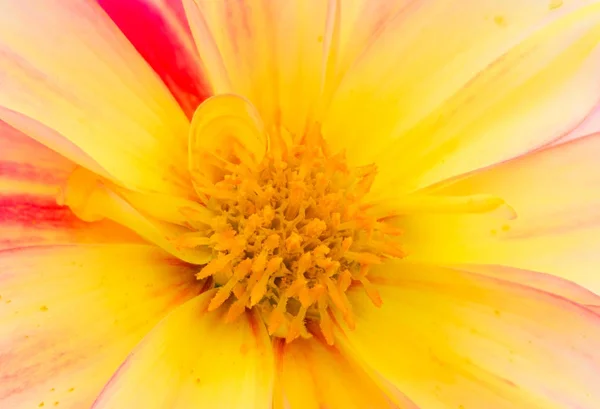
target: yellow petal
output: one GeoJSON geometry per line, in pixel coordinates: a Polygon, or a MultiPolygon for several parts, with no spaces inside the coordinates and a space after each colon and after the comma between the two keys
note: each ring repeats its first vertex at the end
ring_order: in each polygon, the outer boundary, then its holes
{"type": "Polygon", "coordinates": [[[197,225],[203,226],[209,225],[213,216],[215,215],[197,201],[174,196],[148,193],[141,193],[114,186],[115,191],[125,199],[131,205],[146,215],[159,220],[184,226],[197,225]]]}
{"type": "Polygon", "coordinates": [[[274,373],[273,356],[268,334],[258,316],[250,313],[232,323],[224,324],[225,308],[208,314],[207,308],[214,291],[203,294],[174,311],[144,339],[116,373],[97,400],[94,409],[118,408],[173,409],[207,408],[250,409],[270,408],[272,400],[272,386],[274,373]],[[140,394],[140,385],[145,386],[140,394]]]}
{"type": "Polygon", "coordinates": [[[116,191],[122,191],[83,168],[78,168],[71,174],[61,199],[81,220],[93,222],[108,219],[132,230],[145,239],[159,246],[184,261],[195,264],[204,264],[211,260],[211,250],[205,247],[199,248],[190,248],[177,246],[176,239],[182,235],[191,232],[188,228],[172,223],[168,220],[158,219],[152,216],[172,217],[177,210],[178,199],[169,200],[169,197],[161,197],[167,205],[174,207],[155,211],[148,210],[153,203],[148,201],[151,197],[125,192],[122,197],[116,191]],[[140,205],[141,210],[133,206],[123,197],[131,199],[134,204],[140,205]],[[149,215],[143,214],[144,209],[149,215]]]}
{"type": "Polygon", "coordinates": [[[326,25],[329,2],[320,0],[267,1],[251,0],[242,2],[220,1],[184,0],[185,10],[202,59],[204,71],[212,86],[214,94],[233,93],[246,97],[257,107],[268,128],[282,124],[292,134],[302,136],[313,114],[321,92],[323,68],[327,61],[328,35],[326,25]]]}
{"type": "Polygon", "coordinates": [[[460,2],[442,0],[429,2],[418,2],[399,11],[392,20],[373,35],[372,41],[342,81],[323,124],[323,132],[336,149],[348,148],[348,157],[355,162],[376,162],[381,170],[373,190],[384,189],[392,184],[401,190],[409,190],[467,171],[513,157],[557,139],[584,119],[600,99],[598,71],[600,67],[600,6],[596,3],[586,6],[586,1],[565,1],[563,7],[550,9],[548,0],[489,2],[471,0],[460,2]]]}
{"type": "Polygon", "coordinates": [[[597,268],[600,258],[600,193],[598,187],[598,159],[600,155],[600,135],[592,135],[544,150],[447,182],[432,190],[437,194],[459,195],[494,194],[505,200],[516,211],[516,220],[508,221],[484,215],[428,215],[409,217],[402,222],[409,259],[443,263],[483,263],[510,266],[553,274],[578,283],[596,292],[600,292],[600,279],[597,268]]]}
{"type": "Polygon", "coordinates": [[[276,394],[274,407],[277,409],[285,407],[291,409],[362,409],[367,408],[390,409],[394,408],[409,409],[416,408],[405,399],[401,402],[396,401],[395,396],[387,396],[384,391],[369,374],[348,356],[344,356],[335,346],[330,346],[318,339],[297,339],[291,343],[277,342],[275,347],[276,355],[279,359],[278,366],[278,380],[281,397],[276,394]]]}
{"type": "Polygon", "coordinates": [[[130,231],[110,221],[87,223],[80,220],[67,207],[59,206],[56,202],[56,196],[60,185],[64,184],[75,166],[71,161],[59,155],[6,124],[0,121],[0,248],[6,248],[47,244],[94,242],[133,242],[140,241],[139,237],[130,231]]]}
{"type": "Polygon", "coordinates": [[[203,102],[195,112],[190,129],[188,155],[189,167],[194,185],[201,193],[200,186],[211,186],[222,179],[222,167],[217,166],[215,171],[215,160],[219,163],[241,163],[252,168],[261,162],[267,150],[267,137],[260,116],[252,104],[244,98],[234,95],[226,94],[212,97],[203,102]]]}
{"type": "Polygon", "coordinates": [[[191,269],[157,248],[143,245],[88,245],[72,246],[33,247],[0,252],[0,353],[2,360],[0,367],[0,408],[51,408],[76,409],[89,408],[105,384],[134,347],[153,326],[173,308],[198,294],[200,290],[191,269]]]}
{"type": "Polygon", "coordinates": [[[0,81],[2,88],[0,95],[0,118],[29,134],[34,138],[77,163],[132,188],[167,193],[188,194],[190,186],[185,164],[187,130],[189,125],[185,116],[165,86],[138,53],[95,2],[50,0],[41,4],[35,0],[26,0],[17,2],[3,2],[0,9],[0,81]]]}
{"type": "Polygon", "coordinates": [[[564,298],[519,284],[449,269],[398,262],[375,268],[373,280],[384,301],[382,308],[374,308],[362,293],[353,295],[357,316],[356,329],[340,337],[340,344],[356,354],[357,358],[402,391],[420,407],[431,409],[462,408],[466,409],[563,408],[596,407],[600,399],[597,387],[597,375],[600,370],[600,356],[597,346],[600,341],[600,317],[586,308],[564,298]]]}

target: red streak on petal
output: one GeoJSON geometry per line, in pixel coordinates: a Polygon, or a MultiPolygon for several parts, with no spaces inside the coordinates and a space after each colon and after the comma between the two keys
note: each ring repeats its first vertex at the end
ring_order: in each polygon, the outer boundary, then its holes
{"type": "MultiPolygon", "coordinates": [[[[190,120],[197,106],[210,95],[210,91],[200,74],[198,57],[187,49],[173,27],[161,12],[144,0],[99,0],[99,3],[168,87],[190,120]]],[[[192,42],[187,24],[183,18],[183,7],[180,1],[172,1],[169,5],[192,42]]]]}
{"type": "Polygon", "coordinates": [[[80,220],[73,214],[69,208],[57,205],[54,199],[46,197],[46,198],[35,197],[26,195],[16,195],[14,196],[0,196],[0,223],[5,223],[29,225],[35,225],[40,227],[53,228],[75,227],[79,225],[83,226],[87,224],[80,220]]]}
{"type": "Polygon", "coordinates": [[[58,172],[40,168],[40,167],[24,163],[0,162],[0,175],[2,178],[22,181],[34,181],[46,185],[60,185],[65,179],[68,174],[62,172],[58,172]]]}

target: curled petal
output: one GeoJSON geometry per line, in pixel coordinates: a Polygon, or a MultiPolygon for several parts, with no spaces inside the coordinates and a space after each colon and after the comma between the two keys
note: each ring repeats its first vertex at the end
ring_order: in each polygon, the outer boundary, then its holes
{"type": "Polygon", "coordinates": [[[56,198],[60,186],[64,184],[75,167],[72,162],[4,123],[0,121],[0,248],[9,248],[38,245],[50,245],[64,243],[139,242],[140,238],[132,232],[110,221],[94,223],[86,223],[77,218],[68,207],[57,205],[56,198]]]}

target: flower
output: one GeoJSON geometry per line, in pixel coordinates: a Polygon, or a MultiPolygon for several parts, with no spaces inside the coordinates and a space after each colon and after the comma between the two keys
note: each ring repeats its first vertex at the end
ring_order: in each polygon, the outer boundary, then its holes
{"type": "Polygon", "coordinates": [[[600,297],[599,167],[600,147],[600,5],[597,1],[513,0],[218,0],[4,0],[0,6],[0,407],[7,408],[354,408],[480,409],[485,408],[597,408],[600,404],[600,297]]]}

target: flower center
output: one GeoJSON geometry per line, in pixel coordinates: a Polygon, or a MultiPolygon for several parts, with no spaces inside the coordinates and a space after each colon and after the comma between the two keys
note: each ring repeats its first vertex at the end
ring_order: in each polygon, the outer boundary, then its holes
{"type": "Polygon", "coordinates": [[[368,215],[367,206],[360,203],[369,190],[376,174],[376,167],[372,165],[351,169],[347,165],[343,155],[329,155],[323,140],[314,144],[295,144],[280,155],[266,154],[254,170],[241,164],[230,164],[222,171],[223,179],[199,189],[207,196],[206,205],[209,210],[218,215],[211,224],[210,231],[202,233],[213,250],[213,259],[197,275],[198,280],[212,277],[218,290],[208,309],[228,308],[227,321],[235,320],[247,308],[257,308],[264,320],[271,335],[283,337],[289,342],[299,337],[310,337],[306,322],[317,322],[327,343],[333,344],[333,314],[338,311],[351,329],[354,325],[354,315],[345,291],[351,286],[362,286],[374,304],[379,306],[382,302],[378,292],[369,281],[368,274],[370,266],[381,263],[385,258],[404,256],[394,237],[401,232],[384,222],[368,215]]]}
{"type": "Polygon", "coordinates": [[[383,302],[370,279],[371,266],[405,255],[398,241],[400,231],[390,223],[406,215],[428,213],[500,213],[507,221],[516,217],[514,210],[501,199],[492,195],[444,196],[432,190],[397,195],[375,201],[367,197],[377,173],[375,165],[350,168],[343,154],[331,154],[316,122],[303,135],[292,135],[275,122],[267,133],[259,114],[249,101],[229,93],[208,98],[196,110],[190,128],[188,148],[188,167],[195,192],[193,198],[130,190],[83,168],[76,169],[60,192],[59,203],[69,206],[78,217],[89,222],[110,219],[129,228],[184,261],[200,267],[196,277],[203,282],[205,288],[216,288],[208,309],[226,308],[225,320],[232,321],[251,308],[262,316],[271,335],[289,341],[317,333],[332,345],[334,341],[334,319],[342,319],[351,330],[355,324],[353,309],[347,294],[349,287],[362,288],[377,307],[383,302]]]}

